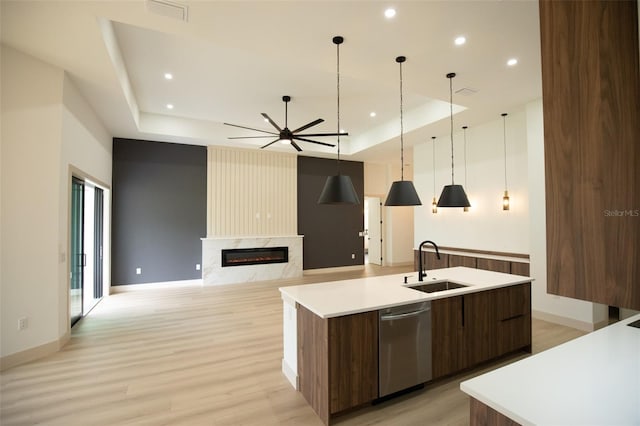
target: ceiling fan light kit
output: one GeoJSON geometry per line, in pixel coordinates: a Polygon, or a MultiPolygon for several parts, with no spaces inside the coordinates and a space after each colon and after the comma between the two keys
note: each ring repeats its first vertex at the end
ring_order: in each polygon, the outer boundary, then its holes
{"type": "Polygon", "coordinates": [[[328,176],[320,196],[317,202],[319,204],[341,204],[352,205],[361,204],[350,177],[340,173],[340,79],[339,45],[344,42],[344,38],[340,36],[335,36],[332,41],[336,44],[337,58],[337,132],[337,145],[338,149],[337,164],[337,175],[332,176],[328,176]]]}
{"type": "Polygon", "coordinates": [[[437,207],[470,207],[469,201],[462,185],[456,185],[454,182],[454,161],[453,138],[453,109],[452,96],[453,92],[452,85],[452,79],[457,75],[454,73],[449,73],[445,76],[450,80],[450,126],[451,156],[452,168],[451,166],[452,185],[445,185],[438,201],[437,207]]]}
{"type": "Polygon", "coordinates": [[[404,181],[404,159],[403,136],[403,115],[402,64],[406,61],[406,57],[402,56],[398,56],[395,61],[399,64],[400,76],[400,131],[401,153],[401,180],[393,182],[385,202],[385,206],[414,206],[422,204],[413,184],[413,181],[404,181]]]}

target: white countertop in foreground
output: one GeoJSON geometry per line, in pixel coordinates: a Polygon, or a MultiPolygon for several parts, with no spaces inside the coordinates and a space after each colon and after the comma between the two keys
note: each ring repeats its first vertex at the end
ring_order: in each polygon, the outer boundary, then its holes
{"type": "Polygon", "coordinates": [[[626,324],[640,319],[640,314],[538,354],[461,383],[462,391],[522,425],[600,425],[605,426],[640,425],[640,329],[631,327],[626,324]]]}
{"type": "Polygon", "coordinates": [[[417,272],[383,276],[369,277],[349,280],[285,287],[280,288],[282,296],[300,304],[322,318],[328,318],[375,310],[412,303],[471,293],[478,291],[524,283],[534,281],[531,277],[508,274],[464,267],[454,267],[427,271],[427,276],[422,284],[418,282],[417,272]],[[434,293],[426,293],[406,287],[410,285],[424,284],[439,281],[448,281],[466,285],[467,287],[434,293]],[[403,284],[405,276],[409,277],[408,284],[403,284]]]}

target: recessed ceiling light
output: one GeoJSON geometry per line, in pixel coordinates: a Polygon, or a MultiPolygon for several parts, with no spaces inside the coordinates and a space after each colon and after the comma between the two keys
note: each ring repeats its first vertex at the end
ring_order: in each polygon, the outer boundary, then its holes
{"type": "Polygon", "coordinates": [[[466,43],[466,38],[463,36],[457,36],[454,41],[455,45],[459,45],[458,46],[462,45],[466,43]]]}
{"type": "Polygon", "coordinates": [[[172,104],[166,104],[166,108],[171,110],[172,109],[174,108],[174,105],[172,104]]]}
{"type": "Polygon", "coordinates": [[[170,73],[166,73],[165,72],[164,77],[167,80],[171,80],[173,79],[173,75],[170,73]]]}
{"type": "Polygon", "coordinates": [[[262,119],[265,120],[263,121],[268,123],[270,121],[266,118],[262,119]]]}
{"type": "Polygon", "coordinates": [[[375,117],[376,116],[376,112],[370,112],[369,116],[371,117],[375,117]]]}
{"type": "Polygon", "coordinates": [[[519,61],[515,58],[512,58],[508,60],[507,63],[508,66],[515,66],[518,62],[519,61]]]}
{"type": "Polygon", "coordinates": [[[340,131],[342,133],[347,133],[346,130],[341,128],[340,131]]]}
{"type": "Polygon", "coordinates": [[[389,19],[394,17],[396,14],[396,10],[392,8],[387,8],[384,12],[385,17],[389,19]]]}

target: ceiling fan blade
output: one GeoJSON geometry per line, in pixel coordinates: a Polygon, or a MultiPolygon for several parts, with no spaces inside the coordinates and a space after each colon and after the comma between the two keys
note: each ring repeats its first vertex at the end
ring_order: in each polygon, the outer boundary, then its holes
{"type": "Polygon", "coordinates": [[[274,135],[278,135],[278,133],[276,133],[259,129],[238,125],[227,123],[222,123],[225,125],[239,128],[266,133],[274,135]]]}
{"type": "Polygon", "coordinates": [[[265,113],[261,113],[262,116],[266,119],[267,119],[270,124],[278,130],[278,132],[281,132],[283,130],[265,113]]]}
{"type": "Polygon", "coordinates": [[[296,136],[292,137],[297,140],[299,140],[312,143],[323,145],[331,147],[335,147],[335,144],[333,144],[317,141],[312,140],[303,138],[296,136]]]}
{"type": "Polygon", "coordinates": [[[290,142],[293,147],[299,152],[303,151],[302,150],[298,144],[296,144],[292,139],[291,142],[290,142]]]}
{"type": "Polygon", "coordinates": [[[341,132],[339,133],[327,133],[307,134],[302,134],[296,136],[313,137],[334,136],[346,136],[350,135],[346,132],[341,132]]]}
{"type": "Polygon", "coordinates": [[[324,120],[320,118],[319,118],[297,129],[292,131],[294,134],[298,132],[302,131],[306,129],[314,126],[323,122],[324,122],[324,120]]]}
{"type": "Polygon", "coordinates": [[[244,139],[261,138],[271,138],[274,136],[272,135],[268,135],[270,136],[264,135],[266,136],[253,136],[235,137],[228,137],[228,139],[244,139]]]}
{"type": "Polygon", "coordinates": [[[261,149],[267,148],[269,146],[279,141],[280,140],[279,138],[261,147],[261,149]]]}

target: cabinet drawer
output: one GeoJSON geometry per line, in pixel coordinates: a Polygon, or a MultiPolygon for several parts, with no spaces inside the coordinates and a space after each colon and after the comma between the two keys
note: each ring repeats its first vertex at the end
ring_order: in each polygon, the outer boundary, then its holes
{"type": "Polygon", "coordinates": [[[498,354],[505,354],[531,345],[531,313],[503,320],[498,322],[497,333],[497,338],[498,354]]]}
{"type": "Polygon", "coordinates": [[[496,306],[497,320],[501,321],[530,313],[531,302],[530,301],[531,283],[524,283],[526,284],[516,285],[495,290],[496,294],[496,306]]]}

